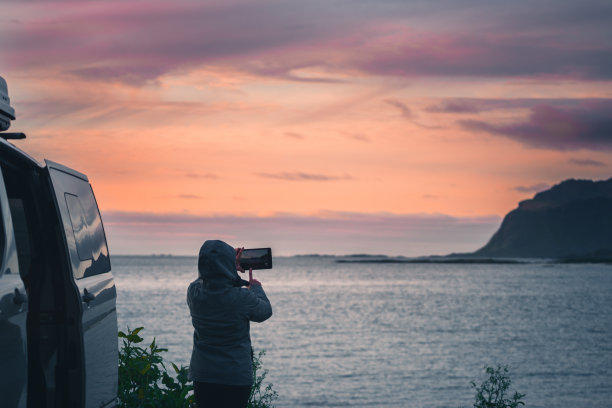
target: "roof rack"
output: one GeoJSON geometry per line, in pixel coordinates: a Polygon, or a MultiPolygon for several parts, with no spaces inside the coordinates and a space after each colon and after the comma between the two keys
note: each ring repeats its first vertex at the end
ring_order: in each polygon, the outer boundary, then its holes
{"type": "Polygon", "coordinates": [[[14,140],[25,139],[26,137],[25,133],[19,132],[4,132],[0,133],[0,138],[4,139],[5,140],[14,140]]]}
{"type": "MultiPolygon", "coordinates": [[[[9,129],[11,124],[11,120],[15,120],[15,112],[14,108],[10,104],[10,99],[8,95],[8,87],[5,79],[0,76],[0,132],[3,132],[9,129]]],[[[12,139],[10,140],[26,139],[26,134],[19,132],[17,133],[0,133],[0,138],[7,140],[12,139]]]]}
{"type": "Polygon", "coordinates": [[[0,131],[7,130],[10,126],[10,122],[15,119],[15,114],[14,110],[10,105],[10,100],[8,96],[8,89],[6,81],[0,75],[0,131]]]}

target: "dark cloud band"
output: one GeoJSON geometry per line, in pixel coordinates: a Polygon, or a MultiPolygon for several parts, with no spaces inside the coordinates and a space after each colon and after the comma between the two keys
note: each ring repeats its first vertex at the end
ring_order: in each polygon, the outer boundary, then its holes
{"type": "MultiPolygon", "coordinates": [[[[180,2],[150,1],[145,8],[141,1],[64,2],[54,10],[52,2],[26,2],[29,7],[39,7],[39,17],[29,17],[19,23],[0,26],[0,38],[11,39],[0,44],[3,57],[12,69],[28,69],[34,66],[59,67],[65,73],[88,79],[122,82],[140,86],[172,71],[187,70],[208,64],[227,65],[263,76],[270,76],[296,81],[337,82],[337,78],[295,76],[296,69],[318,66],[330,71],[355,72],[384,76],[555,77],[587,79],[612,79],[610,24],[612,8],[604,2],[584,0],[578,8],[555,3],[553,18],[550,12],[551,5],[530,5],[528,14],[522,2],[508,2],[491,8],[476,0],[462,2],[462,7],[471,10],[470,19],[457,19],[448,25],[447,8],[452,6],[443,2],[363,2],[358,8],[318,0],[300,3],[265,0],[257,2],[240,1],[202,2],[185,0],[180,2]],[[62,7],[71,11],[63,14],[62,7]],[[51,17],[45,10],[53,10],[51,17]]],[[[19,8],[19,2],[10,2],[6,14],[16,14],[9,7],[19,8]]]]}
{"type": "Polygon", "coordinates": [[[564,151],[581,149],[596,150],[612,150],[612,100],[587,101],[583,106],[576,108],[564,108],[548,105],[539,105],[532,108],[530,116],[523,121],[507,124],[499,124],[477,120],[462,120],[458,122],[464,129],[477,132],[484,132],[495,135],[500,135],[517,141],[529,147],[564,151]]]}
{"type": "Polygon", "coordinates": [[[326,181],[345,180],[349,180],[353,178],[349,175],[340,176],[321,174],[298,172],[291,172],[269,173],[261,172],[263,173],[256,173],[257,176],[264,178],[275,179],[289,181],[326,181]]]}

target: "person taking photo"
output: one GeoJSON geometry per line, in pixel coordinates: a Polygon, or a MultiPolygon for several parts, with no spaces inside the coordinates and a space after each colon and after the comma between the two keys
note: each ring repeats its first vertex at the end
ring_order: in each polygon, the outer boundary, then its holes
{"type": "Polygon", "coordinates": [[[243,248],[234,248],[221,240],[207,240],[200,249],[198,263],[198,278],[188,286],[187,300],[194,329],[193,348],[189,370],[189,378],[193,381],[195,400],[198,408],[246,408],[249,399],[253,382],[252,353],[250,334],[250,322],[263,322],[272,316],[272,308],[260,282],[252,277],[252,269],[249,270],[249,281],[242,280],[237,272],[246,272],[240,267],[239,260],[243,248]]]}

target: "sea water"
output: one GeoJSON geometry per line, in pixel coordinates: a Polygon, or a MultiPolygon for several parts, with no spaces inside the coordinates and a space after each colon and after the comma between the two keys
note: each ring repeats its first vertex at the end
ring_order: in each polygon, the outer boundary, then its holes
{"type": "MultiPolygon", "coordinates": [[[[612,266],[584,264],[567,265],[542,263],[498,265],[448,264],[375,264],[337,263],[334,257],[305,257],[275,258],[274,270],[254,271],[255,277],[262,282],[273,307],[274,315],[267,322],[250,324],[254,350],[266,350],[262,365],[268,370],[267,380],[278,393],[277,407],[455,407],[472,405],[474,397],[471,380],[478,384],[485,378],[483,366],[509,365],[513,389],[525,394],[526,407],[545,408],[612,407],[612,266]]],[[[144,326],[143,335],[148,342],[155,336],[159,345],[170,348],[165,358],[178,364],[188,365],[192,344],[192,328],[186,301],[186,287],[197,277],[197,259],[193,257],[116,257],[112,261],[118,294],[117,303],[119,328],[144,326]]]]}

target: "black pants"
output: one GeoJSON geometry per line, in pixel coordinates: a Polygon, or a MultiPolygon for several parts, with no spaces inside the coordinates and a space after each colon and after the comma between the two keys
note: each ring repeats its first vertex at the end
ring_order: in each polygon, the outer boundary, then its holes
{"type": "Polygon", "coordinates": [[[198,408],[246,408],[249,398],[251,390],[251,386],[237,386],[198,382],[194,380],[194,391],[195,401],[198,408]]]}

